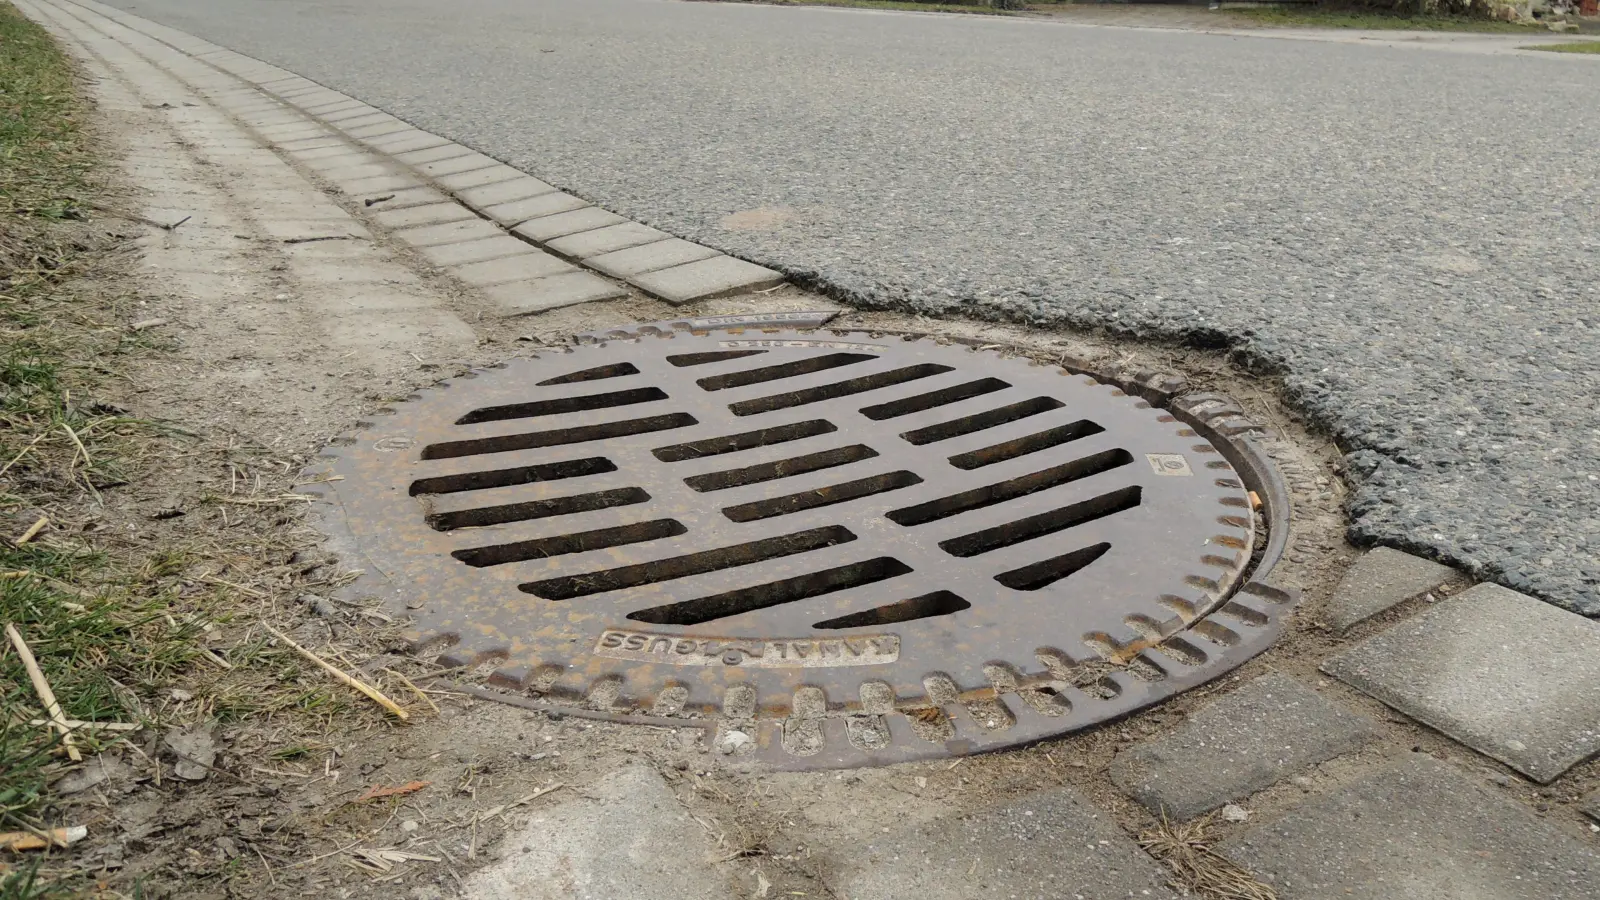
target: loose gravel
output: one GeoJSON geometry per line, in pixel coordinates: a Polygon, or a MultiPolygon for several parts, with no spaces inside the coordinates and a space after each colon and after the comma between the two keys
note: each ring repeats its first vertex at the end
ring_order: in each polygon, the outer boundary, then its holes
{"type": "Polygon", "coordinates": [[[1506,52],[1489,38],[1450,49],[1077,26],[1026,20],[641,0],[347,0],[343,3],[121,0],[116,5],[305,74],[657,228],[787,271],[861,304],[1084,328],[1231,350],[1239,362],[1282,377],[1287,393],[1350,453],[1352,538],[1420,552],[1589,615],[1600,615],[1600,173],[1589,159],[1600,142],[1600,66],[1582,57],[1506,52]]]}

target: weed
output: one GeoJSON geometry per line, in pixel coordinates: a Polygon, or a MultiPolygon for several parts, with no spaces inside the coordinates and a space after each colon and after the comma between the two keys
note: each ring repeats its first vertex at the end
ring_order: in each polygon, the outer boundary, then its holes
{"type": "Polygon", "coordinates": [[[1564,43],[1525,46],[1518,49],[1535,50],[1564,53],[1593,54],[1600,54],[1600,41],[1581,41],[1564,43]]]}

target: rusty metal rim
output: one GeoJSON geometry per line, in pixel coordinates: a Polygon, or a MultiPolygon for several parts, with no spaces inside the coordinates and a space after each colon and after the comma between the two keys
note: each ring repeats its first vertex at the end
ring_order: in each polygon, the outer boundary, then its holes
{"type": "MultiPolygon", "coordinates": [[[[1269,579],[1288,542],[1289,493],[1260,442],[1271,433],[1246,419],[1238,406],[1220,395],[1185,393],[1182,378],[1149,371],[1106,372],[1069,360],[1051,361],[1072,374],[1090,376],[1164,409],[1218,449],[1261,503],[1258,510],[1267,539],[1237,574],[1236,590],[1214,609],[1153,644],[1137,648],[1136,655],[1158,654],[1172,637],[1197,633],[1207,638],[1205,661],[1197,665],[1164,665],[1167,676],[1155,682],[1134,678],[1126,670],[1107,672],[1101,679],[1111,693],[1091,707],[1033,727],[1028,737],[991,739],[981,722],[963,721],[964,703],[991,703],[1027,715],[1026,704],[1005,702],[1011,691],[986,688],[965,691],[947,711],[955,725],[956,737],[941,744],[913,736],[904,714],[830,713],[819,720],[802,720],[799,725],[816,730],[832,749],[823,759],[798,757],[784,750],[786,732],[796,721],[683,715],[668,717],[586,708],[582,697],[530,696],[525,690],[503,691],[492,677],[488,687],[459,683],[471,695],[522,707],[617,722],[714,729],[714,741],[725,749],[732,743],[754,743],[757,761],[778,769],[860,766],[1021,746],[1125,715],[1227,673],[1270,646],[1283,628],[1283,619],[1298,599],[1297,593],[1272,586],[1269,579]],[[877,736],[862,747],[862,728],[877,736]]],[[[737,330],[810,330],[824,327],[833,313],[794,313],[775,316],[725,316],[651,323],[576,336],[574,343],[587,344],[688,332],[698,335],[737,330]]],[[[852,328],[852,332],[928,339],[1032,357],[1026,348],[940,336],[936,333],[852,328]]]]}

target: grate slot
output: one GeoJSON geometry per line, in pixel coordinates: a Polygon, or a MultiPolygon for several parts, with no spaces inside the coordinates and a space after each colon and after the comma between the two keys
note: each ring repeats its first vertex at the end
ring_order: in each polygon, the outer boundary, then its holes
{"type": "Polygon", "coordinates": [[[952,366],[924,363],[810,388],[736,402],[728,406],[736,416],[745,416],[814,403],[901,384],[954,370],[952,366]]]}
{"type": "Polygon", "coordinates": [[[722,511],[731,520],[737,522],[749,522],[837,504],[918,484],[924,480],[911,472],[902,470],[780,497],[751,502],[726,508],[722,511]]]}
{"type": "Polygon", "coordinates": [[[1132,463],[1133,457],[1126,450],[1114,448],[1037,472],[886,513],[887,518],[903,526],[916,526],[972,510],[986,507],[1102,473],[1132,463]]]}
{"type": "Polygon", "coordinates": [[[875,354],[849,353],[835,353],[816,356],[780,364],[701,378],[696,383],[705,391],[716,391],[789,378],[809,374],[877,358],[875,354]]]}
{"type": "Polygon", "coordinates": [[[932,409],[1009,388],[1009,383],[996,378],[985,378],[861,409],[861,413],[868,418],[877,421],[895,418],[932,409]]]}
{"type": "Polygon", "coordinates": [[[638,374],[640,370],[631,363],[624,362],[581,370],[537,382],[536,386],[553,386],[599,380],[638,374]]]}
{"type": "Polygon", "coordinates": [[[818,629],[839,629],[887,625],[953,614],[971,608],[971,604],[959,596],[949,591],[942,590],[935,592],[816,623],[812,627],[818,629]]]}
{"type": "Polygon", "coordinates": [[[648,493],[635,486],[563,497],[476,508],[429,515],[426,522],[438,531],[449,531],[469,527],[480,527],[594,511],[646,502],[651,499],[648,493]]]}
{"type": "Polygon", "coordinates": [[[650,451],[661,462],[678,462],[773,445],[835,432],[838,428],[826,420],[816,419],[792,424],[663,447],[650,451]]]}
{"type": "Polygon", "coordinates": [[[1143,490],[1138,486],[1131,486],[1077,503],[994,527],[940,542],[939,546],[952,555],[965,558],[974,556],[1061,531],[1139,506],[1143,490]]]}
{"type": "Polygon", "coordinates": [[[437,443],[425,446],[420,457],[425,460],[442,459],[590,442],[685,427],[698,424],[694,417],[684,412],[595,425],[437,443]]]}
{"type": "Polygon", "coordinates": [[[1005,586],[1019,591],[1032,591],[1039,590],[1071,575],[1093,563],[1110,550],[1111,544],[1106,541],[996,575],[995,580],[1005,586]]]}
{"type": "Polygon", "coordinates": [[[583,459],[419,479],[413,482],[409,491],[411,496],[445,494],[513,486],[581,477],[617,471],[617,466],[608,459],[599,456],[583,459]]]}
{"type": "Polygon", "coordinates": [[[1052,397],[1041,396],[946,422],[906,432],[900,436],[910,443],[919,446],[984,430],[1063,407],[1064,403],[1052,397]]]}
{"type": "Polygon", "coordinates": [[[457,420],[455,424],[462,425],[581,412],[612,408],[667,399],[668,395],[657,386],[604,393],[487,407],[475,410],[457,420]]]}
{"type": "Polygon", "coordinates": [[[757,465],[693,476],[683,479],[687,485],[697,492],[710,492],[794,476],[876,457],[879,453],[864,445],[858,444],[757,465]]]}
{"type": "Polygon", "coordinates": [[[845,527],[834,525],[722,548],[578,575],[557,577],[519,585],[522,590],[547,600],[563,600],[693,576],[784,557],[854,541],[857,536],[845,527]]]}
{"type": "Polygon", "coordinates": [[[1104,427],[1088,420],[1078,421],[950,457],[949,462],[958,468],[969,470],[1006,461],[1029,454],[1053,448],[1072,441],[1104,432],[1104,427]]]}
{"type": "Polygon", "coordinates": [[[680,522],[670,519],[663,519],[549,537],[454,551],[451,556],[470,566],[484,567],[604,549],[683,535],[687,530],[680,522]]]}
{"type": "Polygon", "coordinates": [[[654,624],[690,626],[875,583],[912,572],[910,567],[890,556],[873,559],[687,601],[642,610],[629,614],[628,619],[654,624]]]}
{"type": "Polygon", "coordinates": [[[665,357],[666,361],[675,367],[690,367],[764,354],[766,350],[754,349],[750,350],[740,350],[718,351],[673,355],[665,357]]]}

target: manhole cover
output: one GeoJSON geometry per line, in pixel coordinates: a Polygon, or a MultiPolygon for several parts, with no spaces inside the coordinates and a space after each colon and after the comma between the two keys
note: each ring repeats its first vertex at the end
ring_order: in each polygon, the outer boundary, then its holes
{"type": "Polygon", "coordinates": [[[680,332],[605,342],[509,363],[413,397],[334,452],[331,518],[365,573],[355,589],[415,618],[415,639],[458,664],[493,663],[493,684],[511,693],[625,717],[716,722],[722,749],[766,754],[782,765],[844,765],[978,750],[1024,742],[1105,719],[1199,681],[1262,615],[1232,602],[1230,625],[1207,617],[1227,602],[1261,537],[1250,490],[1220,447],[1171,414],[1087,376],[972,347],[857,333],[729,331],[680,332]]]}

